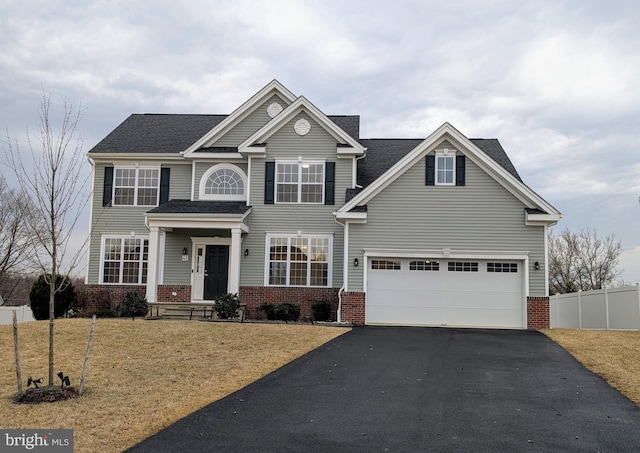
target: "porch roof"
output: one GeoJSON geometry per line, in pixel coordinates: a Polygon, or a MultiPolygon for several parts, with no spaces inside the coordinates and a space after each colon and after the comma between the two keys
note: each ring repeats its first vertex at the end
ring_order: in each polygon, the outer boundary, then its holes
{"type": "Polygon", "coordinates": [[[195,201],[180,199],[174,199],[147,212],[147,214],[237,214],[244,214],[252,208],[243,201],[195,201]]]}

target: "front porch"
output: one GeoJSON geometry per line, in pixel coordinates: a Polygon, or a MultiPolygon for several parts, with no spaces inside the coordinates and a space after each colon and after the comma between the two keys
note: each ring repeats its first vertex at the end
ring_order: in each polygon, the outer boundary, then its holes
{"type": "Polygon", "coordinates": [[[252,208],[241,202],[224,202],[172,200],[148,212],[146,218],[149,231],[149,240],[146,297],[149,303],[164,302],[186,302],[207,304],[211,305],[216,295],[239,292],[242,236],[249,232],[247,220],[252,208]]]}
{"type": "MultiPolygon", "coordinates": [[[[179,303],[167,302],[155,302],[149,304],[149,311],[146,319],[161,319],[184,320],[210,320],[217,319],[217,315],[214,309],[214,303],[208,302],[179,303]]],[[[239,316],[233,319],[242,323],[245,320],[246,308],[242,303],[238,312],[239,316]]]]}

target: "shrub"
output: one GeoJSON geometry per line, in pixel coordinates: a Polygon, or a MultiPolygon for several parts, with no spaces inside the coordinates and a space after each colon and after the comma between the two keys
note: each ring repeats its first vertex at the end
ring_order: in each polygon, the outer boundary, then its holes
{"type": "Polygon", "coordinates": [[[258,308],[258,310],[264,312],[265,316],[266,316],[267,320],[274,320],[276,319],[275,308],[274,304],[270,303],[262,303],[258,308]]]}
{"type": "Polygon", "coordinates": [[[230,293],[218,295],[215,299],[214,309],[220,319],[227,319],[234,318],[238,317],[238,312],[240,305],[238,294],[230,293]]]}
{"type": "Polygon", "coordinates": [[[103,309],[96,310],[88,313],[89,317],[90,317],[94,315],[98,318],[113,318],[118,317],[117,313],[111,309],[107,308],[103,308],[103,309]]]}
{"type": "Polygon", "coordinates": [[[280,304],[275,307],[275,316],[277,320],[281,320],[286,322],[291,321],[297,321],[299,318],[301,309],[300,305],[295,304],[286,302],[280,304]]]}
{"type": "Polygon", "coordinates": [[[327,321],[331,320],[332,304],[329,300],[318,300],[312,304],[311,311],[312,318],[316,321],[327,321]]]}
{"type": "Polygon", "coordinates": [[[132,291],[127,293],[117,308],[120,317],[132,317],[132,320],[135,320],[135,316],[145,316],[148,312],[148,303],[145,297],[141,295],[136,291],[132,291]]]}
{"type": "MultiPolygon", "coordinates": [[[[35,320],[44,320],[49,319],[50,284],[46,281],[51,281],[50,274],[42,274],[34,283],[29,294],[30,304],[35,320]]],[[[56,318],[63,316],[75,301],[76,296],[74,286],[67,276],[57,275],[55,279],[55,287],[63,289],[55,293],[54,312],[56,318]]]]}

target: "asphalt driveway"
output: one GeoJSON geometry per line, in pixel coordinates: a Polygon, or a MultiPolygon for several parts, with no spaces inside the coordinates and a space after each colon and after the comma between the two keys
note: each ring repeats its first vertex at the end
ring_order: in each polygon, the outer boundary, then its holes
{"type": "Polygon", "coordinates": [[[586,369],[561,348],[540,333],[526,331],[424,328],[362,327],[355,329],[237,392],[192,414],[132,448],[129,452],[345,452],[508,451],[616,452],[640,450],[640,408],[586,369]]]}

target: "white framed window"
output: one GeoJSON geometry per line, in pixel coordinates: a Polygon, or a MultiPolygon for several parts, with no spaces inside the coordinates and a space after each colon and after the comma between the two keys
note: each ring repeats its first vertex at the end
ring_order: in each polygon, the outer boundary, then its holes
{"type": "Polygon", "coordinates": [[[439,261],[429,260],[412,260],[409,264],[409,269],[417,271],[439,271],[439,261]]]}
{"type": "Polygon", "coordinates": [[[455,185],[455,154],[436,154],[435,172],[436,174],[436,185],[455,185]]]}
{"type": "Polygon", "coordinates": [[[518,273],[518,267],[517,263],[499,262],[488,262],[487,265],[487,272],[496,273],[518,273]]]}
{"type": "Polygon", "coordinates": [[[229,164],[219,164],[213,166],[204,173],[200,181],[199,198],[203,200],[215,200],[242,201],[246,200],[246,196],[247,178],[245,174],[239,167],[229,164]]]}
{"type": "Polygon", "coordinates": [[[275,203],[299,203],[320,204],[324,204],[324,192],[325,166],[324,162],[276,162],[275,181],[275,203]]]}
{"type": "Polygon", "coordinates": [[[146,284],[147,279],[148,257],[148,248],[149,250],[148,238],[144,237],[118,236],[103,236],[102,241],[100,268],[100,282],[106,284],[146,284]]]}
{"type": "Polygon", "coordinates": [[[126,168],[115,168],[113,203],[114,206],[157,206],[159,197],[160,172],[159,168],[126,168]]]}
{"type": "Polygon", "coordinates": [[[371,270],[401,270],[401,260],[397,259],[372,259],[371,262],[371,270]]]}
{"type": "Polygon", "coordinates": [[[331,286],[332,258],[332,235],[299,235],[294,236],[284,235],[267,235],[266,242],[265,283],[269,286],[300,286],[327,287],[331,286]]]}

